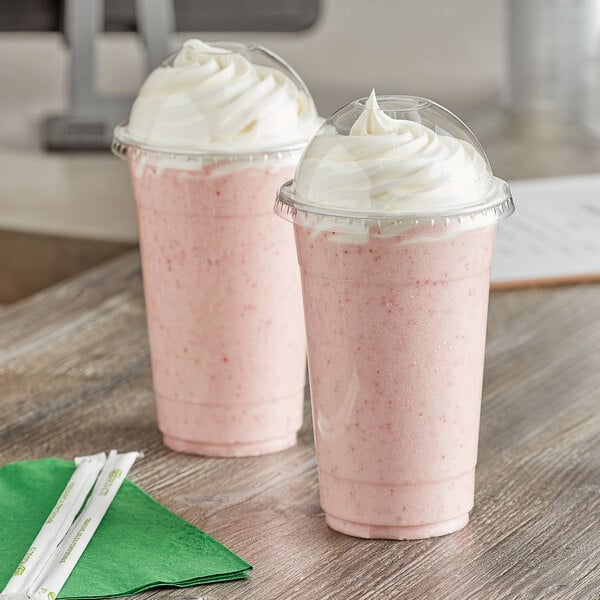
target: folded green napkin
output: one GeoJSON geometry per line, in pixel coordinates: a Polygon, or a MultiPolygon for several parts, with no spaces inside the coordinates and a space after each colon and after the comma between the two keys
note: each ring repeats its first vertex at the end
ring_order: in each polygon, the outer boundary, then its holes
{"type": "MultiPolygon", "coordinates": [[[[123,484],[86,550],[59,595],[59,599],[104,598],[126,596],[151,588],[165,586],[185,587],[199,584],[245,578],[252,567],[209,536],[163,507],[127,479],[123,484]]],[[[52,458],[12,463],[0,468],[0,591],[5,587],[66,485],[75,467],[73,462],[52,458]]]]}

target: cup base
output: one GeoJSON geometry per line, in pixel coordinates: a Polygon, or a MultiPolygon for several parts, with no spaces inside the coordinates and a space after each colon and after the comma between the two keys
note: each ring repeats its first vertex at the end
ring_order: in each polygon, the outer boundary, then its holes
{"type": "Polygon", "coordinates": [[[467,513],[458,517],[448,520],[435,523],[410,526],[393,526],[371,525],[349,521],[326,514],[326,522],[329,527],[337,531],[351,536],[368,539],[415,540],[441,536],[449,534],[459,530],[467,525],[469,518],[469,514],[467,513]]]}
{"type": "Polygon", "coordinates": [[[279,438],[257,442],[245,443],[218,444],[192,441],[178,438],[163,433],[163,443],[169,448],[178,452],[198,455],[210,457],[250,457],[270,454],[282,451],[294,446],[297,441],[297,433],[292,434],[279,438]]]}

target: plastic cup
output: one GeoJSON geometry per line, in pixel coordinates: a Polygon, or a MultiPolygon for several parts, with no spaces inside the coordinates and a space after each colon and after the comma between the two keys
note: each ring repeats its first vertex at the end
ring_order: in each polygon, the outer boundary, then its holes
{"type": "MultiPolygon", "coordinates": [[[[295,180],[281,187],[275,212],[293,222],[302,282],[308,344],[308,362],[321,500],[328,525],[339,532],[364,538],[417,539],[447,534],[465,526],[473,507],[490,272],[496,223],[514,210],[507,185],[501,186],[502,194],[470,208],[389,210],[353,210],[351,202],[316,206],[297,194],[295,180]]],[[[469,142],[486,158],[474,137],[457,118],[430,101],[404,97],[383,97],[382,108],[397,118],[411,119],[469,142]]],[[[330,118],[311,144],[334,129],[342,137],[364,107],[364,99],[344,108],[330,118]]],[[[328,178],[335,175],[332,164],[324,164],[328,178]]],[[[358,178],[344,163],[346,175],[358,178]]],[[[339,187],[343,190],[345,179],[342,173],[339,187]]],[[[304,175],[300,164],[296,178],[304,175]]]]}
{"type": "Polygon", "coordinates": [[[116,129],[112,151],[129,161],[139,223],[141,257],[158,425],[166,446],[176,451],[211,456],[250,456],[277,452],[294,445],[302,422],[306,358],[301,292],[292,231],[272,213],[272,202],[278,187],[291,176],[305,143],[245,152],[236,152],[167,148],[141,143],[131,137],[126,125],[116,129]]]}

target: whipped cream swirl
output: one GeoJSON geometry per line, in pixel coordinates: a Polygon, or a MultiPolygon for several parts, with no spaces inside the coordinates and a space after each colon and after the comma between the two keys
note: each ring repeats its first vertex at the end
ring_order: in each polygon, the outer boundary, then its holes
{"type": "Polygon", "coordinates": [[[369,213],[392,214],[407,211],[423,211],[473,206],[499,194],[500,181],[493,177],[485,159],[475,147],[466,141],[438,133],[418,122],[390,117],[380,108],[373,90],[362,112],[351,128],[348,135],[340,135],[333,126],[325,125],[309,145],[298,168],[295,181],[295,194],[305,204],[369,213]]]}
{"type": "MultiPolygon", "coordinates": [[[[235,151],[252,151],[269,149],[305,141],[317,130],[321,122],[311,97],[284,70],[285,66],[274,61],[271,67],[249,61],[252,52],[237,52],[191,39],[186,41],[172,63],[155,69],[145,81],[132,108],[128,127],[130,136],[139,142],[180,149],[235,151]]],[[[262,53],[270,61],[273,56],[258,47],[253,52],[262,53]]]]}

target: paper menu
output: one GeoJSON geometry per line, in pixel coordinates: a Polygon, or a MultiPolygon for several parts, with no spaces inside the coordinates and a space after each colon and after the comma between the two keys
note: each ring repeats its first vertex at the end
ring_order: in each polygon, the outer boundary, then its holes
{"type": "Polygon", "coordinates": [[[516,207],[515,214],[499,223],[491,278],[493,288],[510,287],[522,285],[576,282],[590,280],[600,280],[600,175],[593,175],[517,181],[510,183],[516,207]]]}

